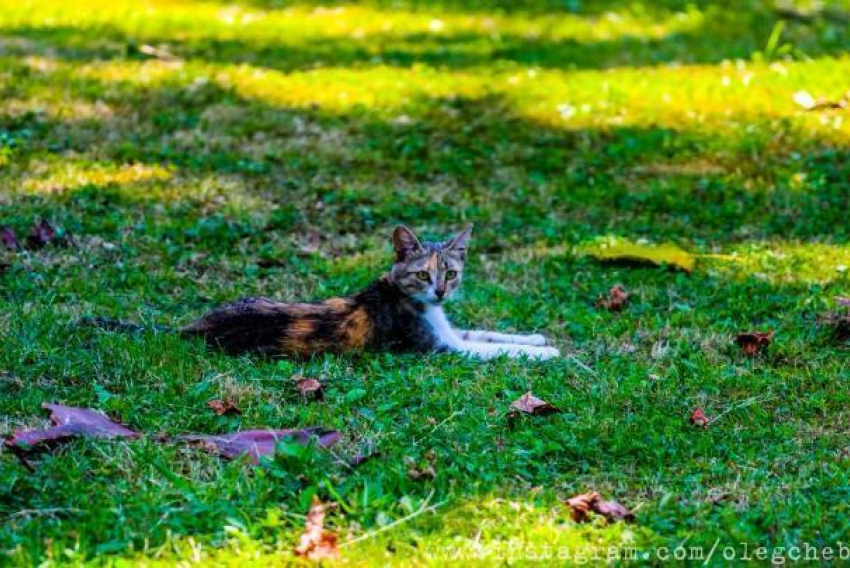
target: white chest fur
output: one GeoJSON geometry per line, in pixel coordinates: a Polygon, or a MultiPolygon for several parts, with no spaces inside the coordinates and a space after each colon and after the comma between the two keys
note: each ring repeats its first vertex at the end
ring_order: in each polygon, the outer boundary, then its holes
{"type": "Polygon", "coordinates": [[[424,318],[433,331],[439,343],[444,346],[455,349],[459,348],[462,343],[461,339],[452,328],[441,306],[427,306],[424,314],[424,318]]]}

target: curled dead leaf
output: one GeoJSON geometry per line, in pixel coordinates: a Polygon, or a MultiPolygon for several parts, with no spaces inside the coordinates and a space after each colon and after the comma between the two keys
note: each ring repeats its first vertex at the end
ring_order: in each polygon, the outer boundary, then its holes
{"type": "Polygon", "coordinates": [[[103,414],[94,410],[71,407],[55,404],[43,404],[42,407],[50,411],[50,419],[55,426],[45,429],[36,429],[16,432],[5,441],[6,445],[11,448],[24,451],[37,449],[53,443],[76,437],[129,438],[137,438],[140,434],[113,421],[103,414]]]}
{"type": "Polygon", "coordinates": [[[314,428],[303,429],[269,430],[250,430],[218,435],[204,435],[192,434],[182,435],[177,438],[228,459],[233,459],[246,454],[254,464],[259,463],[260,457],[273,455],[278,441],[288,438],[297,443],[308,444],[315,437],[319,446],[327,448],[339,441],[340,435],[337,431],[314,428]]]}
{"type": "Polygon", "coordinates": [[[736,342],[746,356],[754,356],[765,351],[771,342],[774,335],[774,331],[770,330],[766,332],[747,332],[739,333],[736,338],[736,342]]]}
{"type": "Polygon", "coordinates": [[[305,528],[294,551],[297,556],[304,557],[311,560],[322,560],[337,559],[340,555],[337,545],[338,538],[336,534],[324,528],[324,521],[327,507],[315,494],[306,518],[305,528]]]}
{"type": "Polygon", "coordinates": [[[613,312],[620,312],[626,305],[629,298],[629,293],[619,284],[612,287],[609,291],[607,298],[600,296],[597,300],[595,304],[597,307],[601,307],[613,312]]]}
{"type": "Polygon", "coordinates": [[[601,515],[608,521],[630,521],[634,520],[634,515],[628,508],[614,501],[603,501],[599,492],[590,492],[583,494],[577,495],[566,500],[565,503],[570,509],[573,521],[578,522],[586,522],[589,518],[588,513],[591,512],[601,515]]]}
{"type": "Polygon", "coordinates": [[[705,428],[710,424],[710,421],[701,408],[696,408],[691,414],[689,419],[690,423],[695,426],[705,428]]]}
{"type": "Polygon", "coordinates": [[[228,399],[224,400],[212,400],[208,402],[208,406],[219,416],[226,415],[236,415],[241,414],[241,411],[232,400],[228,399]]]}
{"type": "Polygon", "coordinates": [[[307,398],[311,397],[320,400],[324,398],[323,393],[323,386],[318,380],[311,378],[296,376],[296,388],[303,397],[307,398]]]}
{"type": "Polygon", "coordinates": [[[549,403],[542,400],[534,395],[529,391],[512,403],[510,408],[513,413],[523,413],[538,416],[542,416],[561,412],[561,410],[549,403]]]}

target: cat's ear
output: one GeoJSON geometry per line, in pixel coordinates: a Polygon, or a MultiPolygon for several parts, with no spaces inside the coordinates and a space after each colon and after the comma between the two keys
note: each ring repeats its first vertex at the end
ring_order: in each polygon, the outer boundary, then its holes
{"type": "Polygon", "coordinates": [[[465,259],[469,239],[473,228],[473,224],[469,224],[460,232],[445,243],[444,244],[444,249],[454,251],[460,254],[465,259]]]}
{"type": "Polygon", "coordinates": [[[412,231],[403,225],[399,225],[395,229],[392,236],[393,245],[396,255],[396,262],[400,262],[405,260],[412,254],[416,253],[422,249],[421,245],[418,239],[412,231]]]}

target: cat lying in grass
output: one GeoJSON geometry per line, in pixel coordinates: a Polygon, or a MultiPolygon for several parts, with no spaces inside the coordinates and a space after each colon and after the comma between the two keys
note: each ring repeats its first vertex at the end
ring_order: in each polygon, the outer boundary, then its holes
{"type": "MultiPolygon", "coordinates": [[[[220,306],[179,331],[185,335],[200,336],[209,344],[233,354],[256,353],[272,356],[303,357],[321,353],[361,350],[404,352],[453,352],[485,359],[501,356],[548,359],[560,356],[558,349],[546,345],[546,339],[540,334],[520,335],[478,330],[459,330],[452,327],[441,306],[459,287],[464,267],[471,225],[444,243],[420,242],[409,228],[400,226],[395,229],[392,239],[395,252],[395,261],[390,271],[353,296],[312,303],[281,303],[265,298],[249,298],[220,306]]],[[[139,329],[137,325],[96,318],[89,323],[113,329],[139,329]]]]}
{"type": "Polygon", "coordinates": [[[306,356],[319,353],[365,349],[379,351],[422,352],[452,351],[485,359],[501,356],[547,359],[559,356],[559,350],[547,346],[543,335],[517,335],[475,330],[471,331],[453,329],[441,306],[458,288],[461,283],[471,226],[444,243],[420,242],[410,229],[400,226],[395,229],[392,239],[395,252],[395,261],[390,271],[359,293],[349,297],[331,299],[318,303],[280,303],[264,298],[252,298],[221,306],[185,328],[184,332],[201,336],[209,343],[232,353],[255,352],[276,356],[306,356]]]}

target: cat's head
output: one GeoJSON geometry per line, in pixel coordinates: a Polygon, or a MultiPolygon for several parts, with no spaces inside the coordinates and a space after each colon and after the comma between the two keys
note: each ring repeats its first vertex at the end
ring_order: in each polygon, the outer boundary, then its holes
{"type": "Polygon", "coordinates": [[[473,226],[469,225],[459,233],[444,242],[421,242],[410,229],[401,225],[395,228],[392,238],[393,245],[395,252],[395,260],[389,277],[404,294],[422,303],[436,305],[449,298],[460,285],[466,258],[467,246],[473,226]]]}

